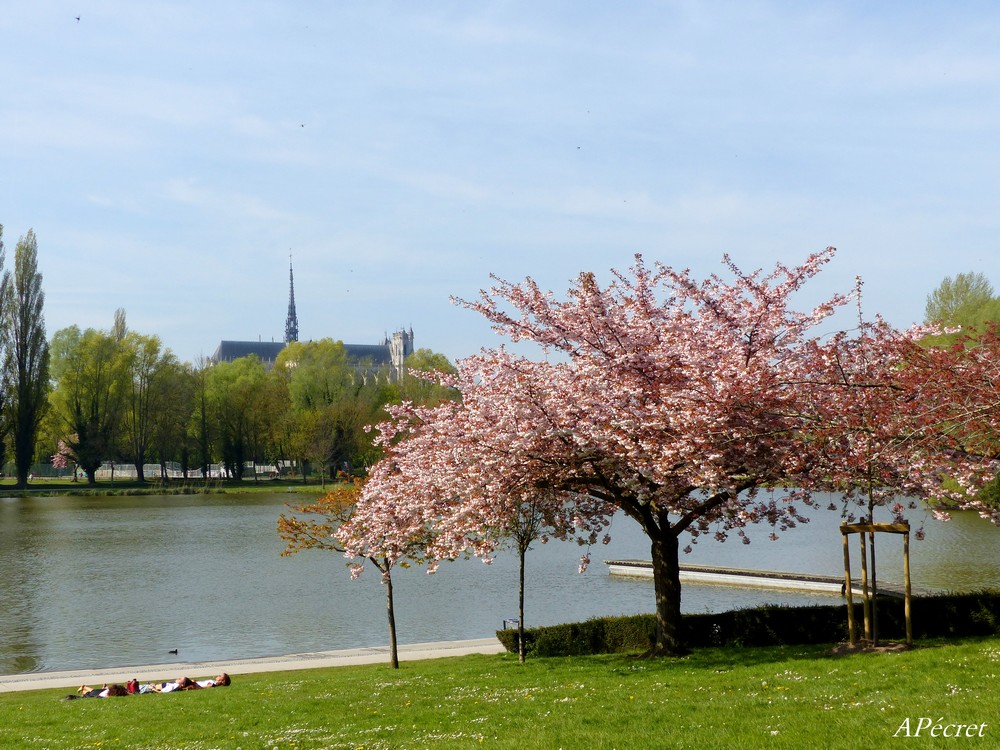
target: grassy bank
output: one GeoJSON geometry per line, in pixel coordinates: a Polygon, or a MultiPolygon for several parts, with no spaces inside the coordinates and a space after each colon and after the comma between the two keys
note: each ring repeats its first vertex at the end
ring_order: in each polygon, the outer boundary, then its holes
{"type": "Polygon", "coordinates": [[[60,701],[66,691],[51,690],[0,695],[0,748],[126,748],[161,749],[338,748],[361,750],[396,748],[489,748],[499,750],[531,748],[828,748],[941,747],[943,728],[977,724],[970,736],[950,739],[952,745],[987,747],[1000,745],[1000,638],[930,643],[910,652],[833,656],[829,646],[701,650],[681,660],[644,660],[623,656],[538,659],[519,666],[513,656],[475,656],[405,663],[397,673],[382,665],[238,676],[231,687],[179,694],[60,701]],[[939,737],[926,727],[915,737],[921,717],[938,726],[939,737]],[[908,719],[912,733],[908,740],[898,731],[908,719]]]}

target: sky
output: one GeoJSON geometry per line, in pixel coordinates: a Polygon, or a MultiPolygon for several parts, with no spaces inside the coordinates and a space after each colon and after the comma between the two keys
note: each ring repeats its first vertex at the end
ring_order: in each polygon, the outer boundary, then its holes
{"type": "Polygon", "coordinates": [[[798,262],[831,244],[839,253],[803,294],[803,308],[864,281],[864,309],[902,328],[922,321],[927,296],[947,275],[982,271],[996,286],[1000,180],[1000,5],[992,2],[696,2],[692,1],[328,2],[35,0],[10,4],[0,15],[0,214],[8,260],[27,229],[36,231],[48,335],[71,324],[108,330],[121,307],[132,330],[157,336],[185,362],[212,355],[221,339],[279,341],[283,338],[291,257],[301,341],[327,337],[353,344],[377,343],[394,330],[413,328],[416,345],[458,359],[502,342],[481,318],[450,300],[475,298],[493,274],[512,281],[531,277],[562,297],[580,272],[629,268],[636,254],[701,276],[721,272],[724,253],[745,271],[798,262]]]}

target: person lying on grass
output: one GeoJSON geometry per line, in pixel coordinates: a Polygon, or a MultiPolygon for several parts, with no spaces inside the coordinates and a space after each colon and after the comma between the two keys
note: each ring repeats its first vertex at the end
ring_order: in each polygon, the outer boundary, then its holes
{"type": "Polygon", "coordinates": [[[177,678],[174,682],[156,683],[152,683],[140,686],[139,693],[146,693],[150,692],[163,693],[172,692],[178,690],[190,690],[214,687],[228,686],[231,682],[230,676],[226,673],[222,673],[212,679],[208,679],[195,681],[187,677],[183,677],[177,678]]]}
{"type": "Polygon", "coordinates": [[[67,696],[68,698],[83,697],[98,697],[100,698],[124,696],[129,694],[125,686],[118,684],[113,684],[109,685],[105,684],[102,688],[95,689],[85,685],[80,686],[77,691],[80,696],[67,696]]]}

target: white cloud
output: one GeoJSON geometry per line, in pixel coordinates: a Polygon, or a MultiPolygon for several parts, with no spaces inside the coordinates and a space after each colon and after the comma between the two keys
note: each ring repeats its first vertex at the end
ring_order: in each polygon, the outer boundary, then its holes
{"type": "Polygon", "coordinates": [[[163,194],[167,200],[194,208],[205,214],[212,214],[227,220],[270,221],[286,222],[294,220],[294,214],[271,205],[265,200],[255,195],[203,186],[197,179],[183,178],[176,178],[168,181],[163,187],[163,194]]]}

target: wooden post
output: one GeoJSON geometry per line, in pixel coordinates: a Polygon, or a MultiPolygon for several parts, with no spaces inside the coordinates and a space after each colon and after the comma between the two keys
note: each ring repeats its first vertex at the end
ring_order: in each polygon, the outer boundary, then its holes
{"type": "Polygon", "coordinates": [[[842,533],[845,573],[845,591],[847,599],[847,608],[849,631],[849,641],[852,646],[857,644],[857,631],[853,606],[853,598],[849,550],[848,537],[847,533],[842,533]]]}
{"type": "Polygon", "coordinates": [[[865,536],[863,532],[859,534],[861,557],[861,571],[863,606],[864,628],[864,639],[870,642],[872,638],[871,621],[871,602],[868,582],[867,559],[867,552],[865,542],[865,536]]]}
{"type": "Polygon", "coordinates": [[[909,530],[904,533],[904,604],[905,614],[906,642],[907,646],[913,646],[913,638],[911,614],[911,587],[909,557],[909,530]]]}
{"type": "Polygon", "coordinates": [[[865,639],[871,643],[872,637],[871,607],[878,605],[872,603],[868,583],[867,557],[865,541],[865,535],[883,532],[902,534],[904,543],[904,591],[906,634],[906,646],[913,646],[911,607],[911,587],[909,557],[909,522],[895,523],[875,523],[867,522],[848,524],[842,524],[840,528],[843,538],[845,573],[845,591],[848,601],[848,620],[851,645],[857,645],[857,630],[853,607],[852,587],[848,536],[853,533],[858,533],[861,544],[861,570],[864,611],[865,639]]]}

